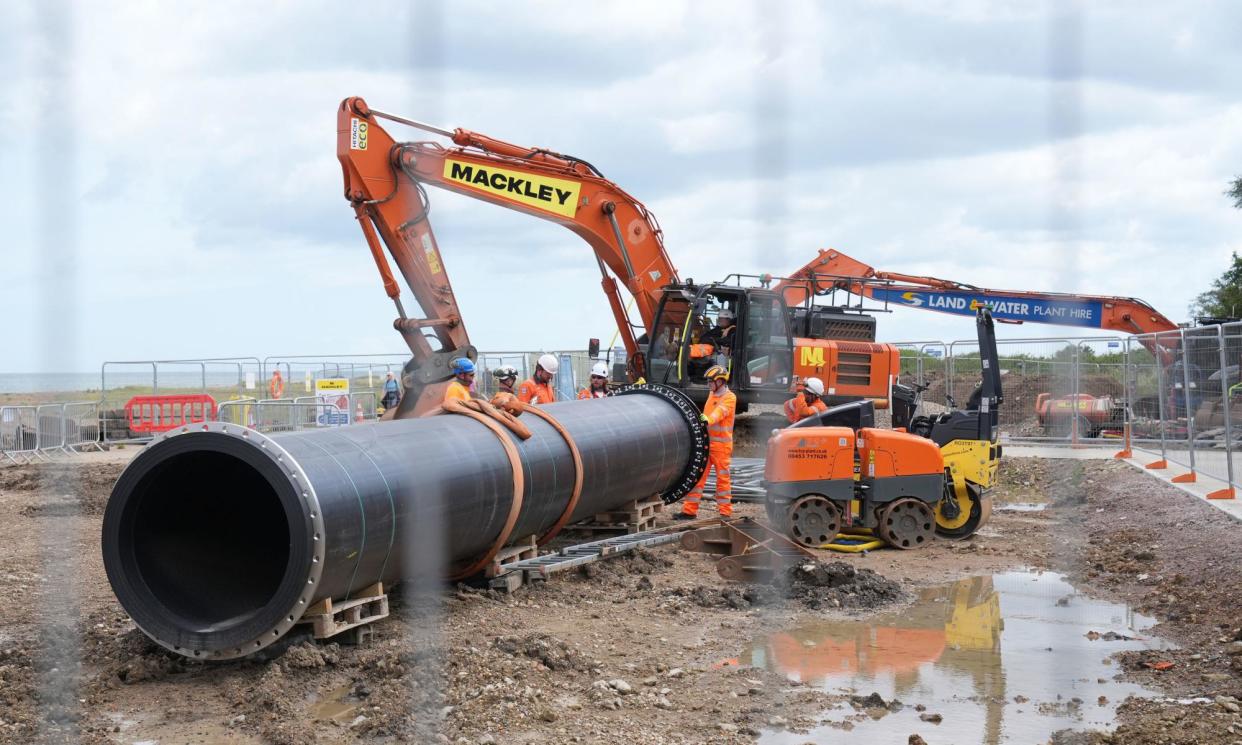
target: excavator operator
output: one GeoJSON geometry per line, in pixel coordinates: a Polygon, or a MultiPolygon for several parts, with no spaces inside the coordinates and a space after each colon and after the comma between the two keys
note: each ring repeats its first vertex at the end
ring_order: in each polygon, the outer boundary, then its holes
{"type": "Polygon", "coordinates": [[[518,389],[518,399],[525,404],[544,404],[556,402],[556,395],[551,383],[559,368],[559,363],[556,357],[550,354],[543,354],[538,359],[534,373],[531,378],[521,383],[518,389]]]}
{"type": "MultiPolygon", "coordinates": [[[[726,307],[719,311],[714,325],[699,334],[695,343],[690,345],[691,375],[695,377],[695,372],[702,371],[713,364],[728,367],[734,341],[735,319],[733,311],[726,307]]],[[[704,326],[708,325],[702,315],[695,320],[704,326]]]]}
{"type": "Polygon", "coordinates": [[[722,308],[718,313],[715,326],[707,331],[701,338],[700,342],[712,344],[716,347],[716,354],[729,355],[733,344],[733,334],[736,329],[734,312],[728,308],[722,308]]]}

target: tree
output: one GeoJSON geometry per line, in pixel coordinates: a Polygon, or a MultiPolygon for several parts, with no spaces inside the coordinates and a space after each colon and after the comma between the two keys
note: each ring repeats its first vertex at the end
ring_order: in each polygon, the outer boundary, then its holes
{"type": "Polygon", "coordinates": [[[1242,209],[1242,176],[1237,176],[1231,184],[1231,187],[1223,194],[1233,199],[1235,208],[1242,209]]]}
{"type": "MultiPolygon", "coordinates": [[[[1212,283],[1211,289],[1199,295],[1191,307],[1191,315],[1198,317],[1237,317],[1242,311],[1242,261],[1237,252],[1233,252],[1231,266],[1212,283]]],[[[1242,179],[1239,179],[1237,187],[1239,191],[1240,208],[1242,208],[1242,179]]]]}

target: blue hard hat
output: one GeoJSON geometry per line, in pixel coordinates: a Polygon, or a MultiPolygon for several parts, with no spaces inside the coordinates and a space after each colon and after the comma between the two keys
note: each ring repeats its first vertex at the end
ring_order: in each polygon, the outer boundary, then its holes
{"type": "Polygon", "coordinates": [[[475,365],[470,359],[463,357],[452,360],[451,364],[451,368],[454,374],[475,373],[475,365]]]}

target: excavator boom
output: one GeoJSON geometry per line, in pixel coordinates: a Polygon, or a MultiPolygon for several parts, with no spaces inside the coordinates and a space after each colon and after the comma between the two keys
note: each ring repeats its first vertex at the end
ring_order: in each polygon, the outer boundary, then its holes
{"type": "Polygon", "coordinates": [[[1011,323],[1028,322],[1091,328],[1137,334],[1174,330],[1179,327],[1145,302],[1136,298],[1027,291],[996,290],[933,277],[880,271],[833,249],[820,250],[816,258],[775,287],[792,307],[807,301],[813,296],[839,290],[891,304],[973,317],[980,306],[988,307],[996,320],[1011,323]]]}
{"type": "Polygon", "coordinates": [[[629,358],[641,366],[642,356],[615,277],[619,278],[631,295],[644,330],[653,327],[663,287],[681,281],[666,253],[657,221],[645,207],[586,161],[544,149],[523,147],[462,129],[447,130],[369,108],[361,97],[346,98],[337,111],[337,155],[343,169],[345,198],[352,204],[385,289],[399,312],[394,324],[413,353],[402,378],[407,393],[396,416],[417,415],[437,405],[451,376],[447,368],[452,357],[475,357],[428,217],[430,206],[424,185],[435,186],[560,224],[582,237],[594,251],[601,274],[601,282],[629,358]],[[453,146],[432,142],[398,142],[380,124],[382,118],[449,138],[453,146]],[[385,246],[425,317],[410,318],[401,301],[401,292],[385,254],[385,246]]]}

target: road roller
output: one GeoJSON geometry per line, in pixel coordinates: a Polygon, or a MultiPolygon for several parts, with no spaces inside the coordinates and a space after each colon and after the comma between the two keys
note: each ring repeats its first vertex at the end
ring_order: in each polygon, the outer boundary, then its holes
{"type": "Polygon", "coordinates": [[[889,545],[903,549],[919,548],[937,536],[958,540],[975,534],[991,515],[991,498],[987,492],[995,481],[1001,455],[998,434],[998,411],[1003,398],[992,315],[986,308],[978,308],[976,319],[980,353],[981,380],[964,410],[955,409],[931,416],[918,415],[919,398],[924,386],[893,384],[893,429],[875,428],[874,404],[869,399],[839,405],[774,433],[769,440],[765,463],[766,508],[770,520],[793,539],[805,546],[822,547],[841,533],[868,529],[889,545]]]}

